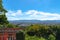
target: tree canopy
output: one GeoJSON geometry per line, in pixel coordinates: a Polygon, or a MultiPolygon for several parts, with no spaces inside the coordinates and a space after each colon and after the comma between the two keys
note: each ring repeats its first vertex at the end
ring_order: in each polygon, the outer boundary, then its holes
{"type": "Polygon", "coordinates": [[[6,24],[8,23],[7,18],[5,14],[5,13],[8,11],[4,9],[2,4],[2,0],[0,0],[0,24],[3,24],[1,25],[6,24]]]}

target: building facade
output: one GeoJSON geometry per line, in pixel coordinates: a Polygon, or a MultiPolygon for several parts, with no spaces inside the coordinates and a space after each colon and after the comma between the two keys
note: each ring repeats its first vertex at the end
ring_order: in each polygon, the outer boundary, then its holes
{"type": "Polygon", "coordinates": [[[22,29],[19,28],[2,28],[4,29],[0,29],[0,40],[16,40],[16,33],[20,30],[22,29]]]}

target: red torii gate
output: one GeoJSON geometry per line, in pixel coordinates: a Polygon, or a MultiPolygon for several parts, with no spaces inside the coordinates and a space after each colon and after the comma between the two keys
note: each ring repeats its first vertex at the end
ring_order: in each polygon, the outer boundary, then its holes
{"type": "Polygon", "coordinates": [[[3,28],[1,29],[0,30],[0,40],[16,40],[16,32],[18,32],[18,31],[22,29],[20,28],[3,28]]]}

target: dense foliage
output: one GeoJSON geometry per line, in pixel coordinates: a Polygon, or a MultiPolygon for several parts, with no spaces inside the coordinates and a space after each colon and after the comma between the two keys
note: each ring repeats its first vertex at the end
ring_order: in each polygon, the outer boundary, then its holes
{"type": "Polygon", "coordinates": [[[2,24],[8,24],[9,22],[7,20],[7,16],[6,18],[5,14],[1,15],[0,16],[0,24],[4,25],[2,24]]]}
{"type": "Polygon", "coordinates": [[[2,0],[0,0],[0,24],[4,25],[2,24],[8,24],[7,18],[5,14],[7,11],[4,9],[2,4],[2,0]]]}
{"type": "Polygon", "coordinates": [[[25,40],[25,36],[23,32],[21,31],[20,31],[16,33],[16,40],[25,40]]]}
{"type": "Polygon", "coordinates": [[[42,25],[37,24],[30,26],[26,28],[27,32],[26,33],[30,36],[35,36],[41,38],[42,37],[46,39],[47,40],[60,40],[60,25],[42,25]]]}

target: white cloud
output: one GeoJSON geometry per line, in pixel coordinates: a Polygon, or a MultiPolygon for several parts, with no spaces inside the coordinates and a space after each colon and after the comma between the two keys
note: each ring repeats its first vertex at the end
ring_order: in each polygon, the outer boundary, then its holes
{"type": "Polygon", "coordinates": [[[14,16],[14,17],[19,15],[23,15],[21,13],[23,12],[20,10],[15,11],[17,12],[13,11],[10,11],[10,9],[6,15],[9,16],[14,16]]]}
{"type": "Polygon", "coordinates": [[[6,15],[9,21],[10,20],[33,20],[31,19],[36,20],[60,20],[60,14],[58,13],[53,13],[43,12],[35,10],[29,10],[25,12],[22,12],[22,10],[19,10],[15,11],[8,11],[8,13],[6,13],[6,15]]]}

